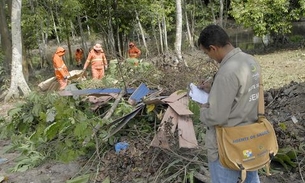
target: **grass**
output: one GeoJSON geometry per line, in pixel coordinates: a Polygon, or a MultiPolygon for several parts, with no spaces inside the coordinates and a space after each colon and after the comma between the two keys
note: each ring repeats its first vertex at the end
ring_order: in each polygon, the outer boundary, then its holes
{"type": "Polygon", "coordinates": [[[299,49],[295,50],[285,50],[263,55],[254,55],[260,64],[262,69],[263,80],[264,84],[265,90],[272,89],[270,88],[276,89],[286,85],[294,81],[300,83],[305,81],[305,74],[304,70],[305,66],[305,49],[299,49]]]}

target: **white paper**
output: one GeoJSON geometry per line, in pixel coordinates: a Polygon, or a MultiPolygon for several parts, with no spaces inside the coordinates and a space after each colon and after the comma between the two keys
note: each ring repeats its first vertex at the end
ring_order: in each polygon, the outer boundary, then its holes
{"type": "Polygon", "coordinates": [[[190,86],[189,96],[190,96],[192,100],[198,102],[202,104],[204,104],[208,102],[208,98],[209,94],[205,92],[205,91],[198,88],[195,84],[191,83],[190,86]]]}

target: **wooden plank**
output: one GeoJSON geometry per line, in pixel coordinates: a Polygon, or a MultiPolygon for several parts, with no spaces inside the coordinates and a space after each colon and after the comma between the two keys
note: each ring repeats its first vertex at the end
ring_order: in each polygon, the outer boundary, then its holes
{"type": "Polygon", "coordinates": [[[163,117],[159,127],[156,134],[153,139],[151,143],[151,146],[158,147],[166,149],[169,149],[170,147],[169,143],[168,142],[168,136],[167,138],[168,133],[172,133],[174,133],[176,129],[178,121],[178,114],[170,107],[168,107],[163,117]],[[169,127],[171,126],[170,132],[169,131],[168,127],[169,127]],[[171,124],[168,124],[169,123],[171,124]]]}
{"type": "Polygon", "coordinates": [[[185,105],[179,101],[175,101],[177,102],[169,103],[170,108],[171,106],[175,112],[179,115],[193,115],[192,111],[189,110],[186,105],[185,105]]]}
{"type": "Polygon", "coordinates": [[[198,148],[198,143],[196,137],[194,128],[192,119],[188,116],[179,116],[178,119],[178,125],[179,143],[179,147],[182,148],[198,148]]]}
{"type": "Polygon", "coordinates": [[[174,102],[183,97],[187,95],[187,92],[181,91],[177,91],[173,93],[168,97],[162,100],[165,102],[169,102],[168,103],[174,102]]]}

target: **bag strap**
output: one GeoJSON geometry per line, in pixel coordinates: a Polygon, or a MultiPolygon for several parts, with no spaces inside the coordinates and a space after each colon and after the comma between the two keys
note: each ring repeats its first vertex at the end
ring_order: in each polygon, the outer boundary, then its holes
{"type": "MultiPolygon", "coordinates": [[[[265,112],[264,97],[263,85],[262,80],[262,76],[260,73],[259,89],[259,95],[258,110],[258,116],[264,116],[265,112]]],[[[267,164],[266,162],[265,168],[266,174],[267,176],[271,175],[270,170],[270,165],[271,161],[270,160],[267,164]]],[[[243,178],[243,172],[241,177],[243,178]]]]}
{"type": "Polygon", "coordinates": [[[246,179],[246,176],[247,172],[244,168],[242,171],[241,169],[241,176],[237,183],[244,183],[246,179]]]}
{"type": "Polygon", "coordinates": [[[259,95],[258,110],[258,115],[260,116],[264,116],[265,112],[264,99],[264,93],[263,88],[262,77],[260,74],[259,89],[259,95]]]}

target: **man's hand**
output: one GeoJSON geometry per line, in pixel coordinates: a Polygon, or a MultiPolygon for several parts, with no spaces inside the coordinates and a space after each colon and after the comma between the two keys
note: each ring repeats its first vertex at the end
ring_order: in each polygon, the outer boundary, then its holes
{"type": "Polygon", "coordinates": [[[209,93],[211,89],[212,79],[211,77],[207,79],[200,82],[197,87],[202,90],[203,90],[208,93],[209,93]]]}
{"type": "Polygon", "coordinates": [[[209,103],[204,103],[206,104],[202,104],[201,103],[200,108],[209,108],[209,103]]]}

